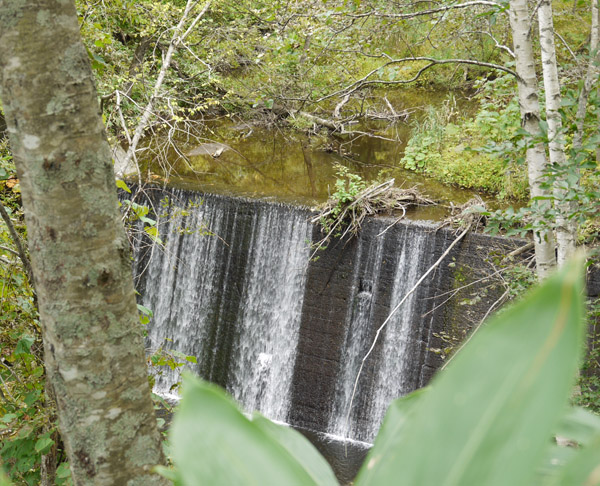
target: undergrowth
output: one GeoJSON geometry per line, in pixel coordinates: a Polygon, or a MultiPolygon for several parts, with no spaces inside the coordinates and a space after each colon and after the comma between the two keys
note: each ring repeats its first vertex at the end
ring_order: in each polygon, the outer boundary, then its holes
{"type": "Polygon", "coordinates": [[[517,152],[510,156],[495,153],[489,147],[501,144],[516,134],[520,126],[519,109],[512,80],[507,75],[492,81],[480,82],[475,97],[480,105],[474,117],[460,117],[454,97],[450,97],[439,109],[428,108],[424,119],[413,124],[413,133],[408,143],[401,163],[404,167],[424,174],[445,183],[496,194],[499,199],[525,199],[528,194],[526,171],[522,161],[522,153],[517,152]]]}

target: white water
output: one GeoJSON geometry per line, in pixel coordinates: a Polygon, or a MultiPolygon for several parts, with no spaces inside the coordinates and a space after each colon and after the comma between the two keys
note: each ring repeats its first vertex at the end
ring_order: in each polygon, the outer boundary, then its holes
{"type": "MultiPolygon", "coordinates": [[[[369,424],[362,423],[356,415],[352,413],[347,421],[348,408],[353,396],[355,380],[360,368],[362,359],[369,349],[373,336],[373,297],[378,291],[379,273],[382,260],[383,238],[377,238],[369,241],[368,246],[360,240],[357,252],[352,285],[353,293],[352,297],[353,302],[349,309],[346,319],[347,330],[344,349],[328,431],[332,435],[362,440],[368,434],[369,424]],[[363,277],[359,277],[362,265],[364,265],[363,277]]],[[[354,398],[353,410],[362,409],[365,405],[361,400],[370,394],[368,388],[369,384],[362,380],[357,388],[354,398]]]]}
{"type": "MultiPolygon", "coordinates": [[[[414,330],[420,331],[421,325],[415,326],[414,321],[420,322],[423,317],[419,315],[419,309],[416,292],[414,291],[392,317],[386,326],[383,341],[383,347],[376,377],[377,377],[370,403],[371,429],[370,434],[372,439],[383,420],[386,411],[390,403],[396,398],[404,395],[414,390],[417,384],[413,370],[418,345],[414,330]]],[[[404,239],[395,275],[391,301],[393,307],[404,298],[421,276],[423,264],[427,262],[427,243],[426,233],[419,232],[404,239]]],[[[420,372],[415,374],[420,377],[420,372]]]]}
{"type": "MultiPolygon", "coordinates": [[[[165,251],[154,250],[149,260],[138,259],[137,267],[147,266],[141,303],[155,312],[146,340],[152,351],[162,347],[196,357],[197,365],[187,364],[199,375],[226,387],[248,412],[255,410],[274,420],[287,423],[303,302],[311,231],[306,213],[273,204],[257,203],[241,204],[225,197],[209,196],[184,216],[181,210],[171,208],[169,217],[161,222],[161,236],[165,242],[165,251]],[[213,235],[205,234],[207,227],[213,235]]],[[[331,437],[368,443],[373,441],[389,403],[421,385],[423,360],[418,358],[427,350],[429,337],[424,318],[426,283],[409,298],[389,322],[360,379],[348,422],[346,417],[360,363],[370,347],[385,308],[394,306],[413,286],[432,261],[434,240],[421,228],[404,228],[383,235],[359,238],[354,262],[348,309],[343,325],[346,334],[337,381],[326,432],[331,437]]],[[[156,377],[155,393],[176,397],[181,368],[170,370],[162,366],[163,372],[156,377]]],[[[185,202],[189,193],[174,193],[185,202]]]]}
{"type": "Polygon", "coordinates": [[[293,217],[289,214],[273,211],[264,211],[257,215],[254,224],[248,259],[249,270],[243,285],[242,303],[238,317],[238,331],[234,344],[233,360],[227,390],[248,410],[259,410],[271,419],[286,421],[289,406],[289,395],[293,372],[304,292],[305,278],[309,255],[308,241],[309,235],[306,218],[293,217]]]}
{"type": "MultiPolygon", "coordinates": [[[[338,379],[336,398],[329,422],[328,432],[352,440],[373,442],[389,405],[393,400],[414,390],[419,384],[420,370],[414,369],[420,349],[418,341],[423,319],[421,315],[417,292],[413,293],[392,317],[379,338],[380,351],[372,354],[365,363],[354,396],[353,392],[361,362],[372,345],[376,330],[383,322],[374,322],[374,308],[377,293],[382,291],[379,281],[382,257],[383,239],[375,237],[365,257],[363,247],[359,248],[357,260],[366,259],[366,266],[362,283],[355,274],[353,284],[353,304],[347,320],[346,347],[342,363],[342,370],[338,379]]],[[[394,244],[399,254],[394,274],[390,308],[395,307],[417,282],[431,258],[432,253],[426,233],[419,231],[415,232],[404,230],[394,244]]]]}
{"type": "MultiPolygon", "coordinates": [[[[227,374],[227,389],[247,411],[258,410],[269,418],[285,422],[289,406],[289,388],[292,378],[309,251],[307,243],[310,237],[306,214],[287,211],[280,206],[259,204],[252,213],[233,212],[226,198],[208,197],[186,217],[171,208],[171,216],[161,223],[161,236],[165,242],[165,251],[154,249],[148,265],[142,304],[155,312],[146,339],[153,351],[161,347],[197,357],[198,365],[187,365],[207,380],[227,374]],[[226,371],[219,368],[219,345],[232,348],[226,371]],[[208,228],[213,235],[199,234],[195,229],[208,228]],[[242,281],[231,281],[231,274],[243,275],[242,281]]],[[[163,366],[162,374],[156,376],[155,392],[164,395],[176,393],[175,386],[180,378],[181,368],[170,370],[163,366]]]]}

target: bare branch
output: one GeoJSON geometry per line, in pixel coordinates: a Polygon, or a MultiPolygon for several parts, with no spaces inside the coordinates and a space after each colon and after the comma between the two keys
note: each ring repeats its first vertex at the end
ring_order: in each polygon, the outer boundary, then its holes
{"type": "Polygon", "coordinates": [[[389,85],[406,84],[411,83],[418,79],[424,71],[436,65],[449,64],[461,64],[474,65],[499,70],[505,72],[514,76],[518,79],[517,73],[507,67],[492,63],[467,59],[437,59],[429,57],[420,56],[418,57],[409,57],[388,61],[381,66],[371,71],[366,75],[348,86],[328,95],[321,97],[315,101],[320,102],[335,96],[343,95],[345,96],[354,92],[368,85],[389,85]],[[416,61],[426,61],[430,63],[424,67],[413,77],[407,80],[390,81],[376,80],[368,80],[374,75],[382,69],[392,65],[416,61]]]}
{"type": "Polygon", "coordinates": [[[463,3],[444,6],[432,9],[409,13],[399,14],[376,12],[378,11],[372,11],[361,14],[342,14],[347,17],[354,18],[374,17],[387,18],[391,18],[397,20],[411,19],[416,17],[430,15],[457,9],[468,8],[476,6],[483,6],[496,8],[504,10],[506,8],[497,2],[481,0],[472,1],[463,3]]]}
{"type": "Polygon", "coordinates": [[[27,256],[25,249],[22,244],[21,239],[17,232],[11,219],[1,201],[0,202],[0,214],[2,218],[7,226],[9,233],[18,252],[18,255],[22,263],[30,284],[33,288],[34,282],[34,274],[28,257],[27,256]]]}
{"type": "Polygon", "coordinates": [[[139,123],[134,132],[133,138],[126,155],[122,163],[123,167],[127,167],[129,163],[134,156],[139,142],[148,123],[153,110],[154,102],[158,96],[167,71],[169,67],[173,53],[201,16],[205,14],[212,1],[209,0],[205,6],[187,31],[179,38],[179,34],[183,28],[187,17],[192,9],[198,3],[188,0],[183,14],[178,24],[173,31],[173,35],[166,54],[163,59],[162,66],[157,78],[152,95],[145,108],[139,123]]]}
{"type": "Polygon", "coordinates": [[[415,284],[404,296],[393,309],[383,323],[377,330],[371,346],[363,358],[355,381],[351,398],[346,418],[346,428],[348,423],[359,380],[365,363],[371,354],[377,343],[380,335],[383,330],[387,325],[392,317],[404,303],[416,290],[433,270],[435,270],[439,265],[448,255],[451,251],[467,234],[471,230],[472,224],[466,227],[462,232],[449,246],[438,259],[420,278],[415,284]]]}

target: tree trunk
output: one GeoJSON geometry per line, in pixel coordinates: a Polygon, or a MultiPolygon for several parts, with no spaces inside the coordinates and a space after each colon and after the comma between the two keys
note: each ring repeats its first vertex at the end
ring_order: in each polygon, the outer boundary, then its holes
{"type": "MultiPolygon", "coordinates": [[[[540,137],[540,111],[538,97],[539,88],[536,75],[532,44],[529,34],[529,14],[527,6],[527,0],[510,0],[509,17],[512,32],[517,75],[519,100],[523,128],[533,137],[540,137]]],[[[529,185],[531,198],[550,196],[549,191],[543,188],[542,184],[547,167],[547,161],[544,146],[541,142],[527,150],[526,157],[528,168],[529,185]]],[[[541,278],[546,277],[556,265],[553,234],[551,230],[540,229],[534,232],[534,238],[537,274],[541,278]]],[[[534,224],[538,226],[544,223],[538,215],[534,224]]],[[[538,201],[543,209],[548,206],[548,201],[538,201]]]]}
{"type": "Polygon", "coordinates": [[[575,152],[581,150],[584,131],[585,117],[587,109],[588,98],[594,84],[598,79],[598,63],[600,63],[600,52],[598,52],[600,32],[600,20],[599,18],[600,12],[598,0],[593,0],[591,7],[591,26],[589,56],[588,66],[579,98],[576,116],[576,131],[573,137],[573,148],[575,152]]]}
{"type": "Polygon", "coordinates": [[[0,4],[0,95],[3,100],[10,140],[20,180],[28,230],[28,241],[38,297],[48,377],[56,393],[60,428],[76,485],[160,485],[168,483],[151,472],[152,467],[164,461],[151,400],[132,280],[129,248],[119,217],[110,150],[99,114],[97,97],[86,51],[81,41],[75,7],[70,0],[3,0],[0,4]]]}
{"type": "Polygon", "coordinates": [[[550,161],[558,171],[554,184],[553,194],[555,199],[556,225],[557,262],[560,267],[575,253],[577,228],[573,218],[568,218],[573,209],[573,203],[564,200],[568,192],[569,181],[566,176],[568,167],[562,130],[562,121],[560,112],[561,104],[561,96],[554,38],[553,16],[552,7],[550,0],[544,0],[539,4],[538,19],[546,105],[546,118],[548,126],[550,161]]]}

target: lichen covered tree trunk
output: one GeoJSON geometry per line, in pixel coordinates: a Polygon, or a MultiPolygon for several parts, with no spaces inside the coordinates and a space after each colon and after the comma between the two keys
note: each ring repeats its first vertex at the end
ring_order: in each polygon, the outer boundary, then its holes
{"type": "Polygon", "coordinates": [[[20,179],[28,229],[28,242],[36,280],[48,375],[56,392],[61,433],[66,446],[75,483],[101,485],[157,485],[166,482],[151,472],[152,465],[164,462],[152,406],[130,269],[129,247],[120,222],[110,151],[100,117],[96,93],[86,51],[81,41],[75,8],[71,0],[1,0],[0,5],[0,94],[4,107],[11,145],[20,179]]]}
{"type": "MultiPolygon", "coordinates": [[[[509,16],[512,33],[518,80],[518,89],[522,126],[533,138],[540,137],[540,112],[538,96],[539,88],[535,68],[532,43],[529,30],[530,21],[527,0],[510,0],[509,16]]],[[[550,197],[549,191],[542,186],[547,168],[547,160],[543,143],[539,142],[527,149],[526,158],[527,162],[530,193],[531,198],[540,197],[550,197]]],[[[555,268],[556,263],[553,234],[551,230],[539,229],[534,233],[536,264],[538,276],[543,279],[555,268]]],[[[539,218],[535,221],[537,228],[543,223],[539,218]]],[[[540,202],[542,209],[548,202],[540,202]]]]}

